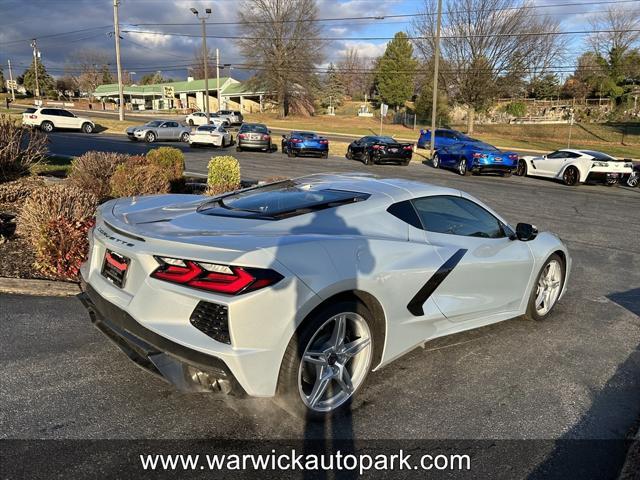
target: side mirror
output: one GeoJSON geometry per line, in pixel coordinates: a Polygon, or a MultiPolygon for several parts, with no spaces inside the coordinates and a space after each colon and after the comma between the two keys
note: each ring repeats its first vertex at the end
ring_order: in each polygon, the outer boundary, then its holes
{"type": "Polygon", "coordinates": [[[287,139],[287,135],[285,134],[283,134],[282,137],[283,139],[287,139]]]}
{"type": "Polygon", "coordinates": [[[535,239],[538,233],[538,229],[533,225],[525,223],[518,223],[516,227],[516,238],[521,241],[529,241],[535,239]]]}
{"type": "Polygon", "coordinates": [[[547,155],[543,155],[542,157],[543,159],[547,159],[547,155]]]}
{"type": "Polygon", "coordinates": [[[270,134],[273,132],[270,130],[268,130],[268,133],[270,134]]]}

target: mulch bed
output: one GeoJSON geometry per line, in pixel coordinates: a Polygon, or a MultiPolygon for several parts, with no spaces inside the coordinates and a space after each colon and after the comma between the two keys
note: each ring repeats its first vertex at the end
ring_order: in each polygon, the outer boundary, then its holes
{"type": "Polygon", "coordinates": [[[0,277],[36,279],[45,279],[47,278],[37,271],[33,266],[35,259],[35,255],[30,245],[26,240],[14,235],[0,244],[0,258],[3,260],[0,263],[0,277]]]}

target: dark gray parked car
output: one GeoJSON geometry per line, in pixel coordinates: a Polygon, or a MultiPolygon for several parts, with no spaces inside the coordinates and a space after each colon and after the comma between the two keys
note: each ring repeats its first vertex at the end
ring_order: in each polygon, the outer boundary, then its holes
{"type": "Polygon", "coordinates": [[[127,128],[126,132],[129,139],[135,141],[140,140],[144,140],[149,143],[156,141],[177,141],[188,142],[190,137],[191,127],[182,125],[178,122],[173,120],[155,120],[147,123],[141,126],[127,128]]]}
{"type": "Polygon", "coordinates": [[[245,149],[257,149],[269,152],[277,150],[277,146],[273,144],[272,145],[271,132],[265,124],[251,123],[243,123],[238,132],[237,139],[237,152],[241,151],[245,149]]]}

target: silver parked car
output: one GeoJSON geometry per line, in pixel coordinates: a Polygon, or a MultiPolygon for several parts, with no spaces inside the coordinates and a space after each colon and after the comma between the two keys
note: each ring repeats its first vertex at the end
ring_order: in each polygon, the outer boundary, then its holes
{"type": "Polygon", "coordinates": [[[191,129],[189,126],[185,126],[174,120],[153,120],[141,126],[127,128],[126,132],[129,139],[135,141],[140,140],[144,140],[149,143],[154,142],[158,140],[163,141],[177,141],[188,142],[190,137],[191,129]]]}

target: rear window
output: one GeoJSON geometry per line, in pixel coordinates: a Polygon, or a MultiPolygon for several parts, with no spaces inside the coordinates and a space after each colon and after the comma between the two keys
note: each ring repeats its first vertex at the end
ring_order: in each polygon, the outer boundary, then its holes
{"type": "Polygon", "coordinates": [[[203,204],[197,209],[200,213],[210,215],[271,220],[276,220],[366,200],[370,194],[351,191],[328,189],[314,189],[307,184],[298,183],[294,181],[286,181],[251,189],[218,198],[203,204]]]}
{"type": "Polygon", "coordinates": [[[602,152],[587,150],[583,150],[582,153],[592,156],[594,159],[606,161],[616,161],[616,159],[602,152]]]}
{"type": "Polygon", "coordinates": [[[24,112],[22,113],[25,114],[30,114],[36,112],[37,109],[35,108],[26,108],[24,112]]]}
{"type": "Polygon", "coordinates": [[[247,132],[268,133],[268,129],[264,125],[258,124],[243,124],[239,131],[243,132],[247,132]]]}
{"type": "Polygon", "coordinates": [[[397,141],[390,137],[377,137],[376,141],[379,143],[392,144],[398,143],[397,142],[397,141]]]}
{"type": "Polygon", "coordinates": [[[200,126],[195,130],[199,131],[203,131],[207,132],[216,131],[217,127],[216,126],[208,125],[203,125],[205,126],[200,126]]]}

